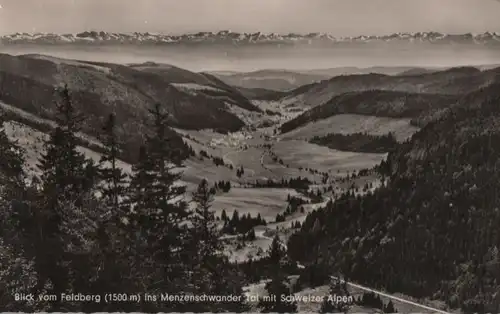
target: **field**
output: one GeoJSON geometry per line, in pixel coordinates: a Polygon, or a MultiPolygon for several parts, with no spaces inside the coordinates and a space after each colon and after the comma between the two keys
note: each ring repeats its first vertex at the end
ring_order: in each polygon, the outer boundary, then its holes
{"type": "Polygon", "coordinates": [[[275,144],[273,149],[277,156],[283,160],[287,164],[293,167],[310,167],[320,171],[334,173],[338,172],[342,173],[356,171],[363,169],[371,168],[379,163],[386,158],[386,154],[374,154],[347,152],[339,151],[297,140],[281,141],[275,144]]]}
{"type": "Polygon", "coordinates": [[[397,140],[403,141],[410,137],[420,129],[409,124],[411,119],[397,119],[381,117],[349,114],[341,114],[311,123],[297,129],[291,131],[280,136],[283,140],[298,139],[310,139],[315,136],[323,136],[329,133],[339,133],[343,134],[362,133],[367,133],[371,135],[385,135],[390,132],[394,134],[397,140]]]}
{"type": "Polygon", "coordinates": [[[259,212],[262,217],[268,221],[274,220],[277,214],[283,211],[286,207],[286,200],[288,195],[297,195],[297,191],[290,189],[253,188],[232,188],[229,192],[216,196],[213,206],[218,212],[225,209],[229,217],[235,209],[241,214],[248,213],[255,217],[259,212]]]}
{"type": "Polygon", "coordinates": [[[200,160],[194,159],[189,159],[184,162],[185,167],[182,169],[183,175],[183,180],[191,184],[196,185],[203,179],[205,179],[211,183],[218,181],[230,181],[234,187],[234,185],[239,185],[239,181],[236,175],[236,171],[224,166],[217,166],[209,159],[200,160]]]}

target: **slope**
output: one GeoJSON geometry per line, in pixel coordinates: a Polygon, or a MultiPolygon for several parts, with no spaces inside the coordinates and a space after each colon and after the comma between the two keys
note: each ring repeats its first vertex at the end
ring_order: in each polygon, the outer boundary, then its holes
{"type": "Polygon", "coordinates": [[[328,118],[335,115],[344,114],[357,114],[393,118],[416,118],[424,113],[437,111],[448,107],[457,102],[460,96],[435,94],[423,94],[395,91],[373,90],[372,91],[354,92],[345,93],[334,97],[322,105],[317,106],[307,111],[293,119],[284,123],[281,127],[281,131],[285,133],[311,122],[328,118]]]}
{"type": "MultiPolygon", "coordinates": [[[[0,100],[40,117],[52,120],[57,96],[53,89],[67,83],[76,106],[86,117],[88,121],[83,130],[87,134],[96,136],[102,124],[102,119],[112,112],[116,114],[119,137],[126,142],[127,151],[134,151],[142,141],[141,131],[144,126],[143,121],[148,109],[155,103],[160,103],[169,112],[172,126],[187,129],[215,129],[223,132],[239,130],[245,124],[227,108],[227,98],[221,99],[201,93],[187,91],[171,84],[160,75],[138,70],[122,65],[89,63],[36,55],[16,56],[0,54],[0,100]]],[[[180,137],[172,134],[183,151],[187,153],[187,147],[181,143],[180,137]]],[[[238,100],[228,100],[235,104],[239,104],[238,100]]],[[[241,106],[248,107],[248,103],[241,106]]]]}
{"type": "MultiPolygon", "coordinates": [[[[257,107],[252,104],[240,91],[218,79],[217,77],[207,73],[195,73],[181,68],[166,64],[160,64],[152,62],[146,62],[148,63],[130,65],[134,70],[138,70],[143,72],[155,74],[159,76],[168,83],[173,84],[194,84],[198,86],[205,86],[205,89],[198,89],[207,96],[219,98],[227,98],[231,104],[235,105],[249,111],[261,111],[257,107]]],[[[191,85],[184,85],[188,87],[191,85]]],[[[182,87],[183,85],[177,85],[182,87]]]]}
{"type": "Polygon", "coordinates": [[[475,102],[481,102],[480,106],[457,105],[438,121],[430,123],[390,155],[387,162],[382,163],[381,171],[390,179],[385,187],[363,197],[346,194],[308,217],[299,233],[292,237],[289,244],[294,259],[310,262],[321,256],[330,256],[324,262],[353,279],[390,292],[402,292],[418,298],[435,298],[445,301],[451,308],[461,308],[467,312],[498,312],[500,308],[500,287],[497,279],[500,274],[500,232],[498,228],[500,221],[500,196],[500,167],[500,88],[498,84],[474,93],[475,102]]]}
{"type": "Polygon", "coordinates": [[[497,76],[500,72],[500,68],[485,71],[481,71],[472,67],[461,67],[441,71],[411,76],[393,76],[378,74],[352,75],[342,76],[338,76],[331,79],[301,87],[292,91],[286,96],[281,99],[282,104],[293,104],[305,108],[305,109],[321,105],[338,95],[351,92],[357,92],[373,90],[395,91],[413,93],[444,94],[453,95],[471,92],[481,87],[489,85],[497,76]]]}

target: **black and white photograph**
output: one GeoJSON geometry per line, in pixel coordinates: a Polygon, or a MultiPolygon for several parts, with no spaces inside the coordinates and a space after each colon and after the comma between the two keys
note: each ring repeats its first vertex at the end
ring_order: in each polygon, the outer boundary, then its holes
{"type": "Polygon", "coordinates": [[[0,0],[0,312],[251,313],[422,313],[461,314],[500,313],[500,0],[0,0]]]}

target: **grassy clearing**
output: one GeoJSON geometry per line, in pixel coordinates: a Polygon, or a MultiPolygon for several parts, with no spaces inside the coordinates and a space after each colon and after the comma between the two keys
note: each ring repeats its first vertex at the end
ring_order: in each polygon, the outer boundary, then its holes
{"type": "Polygon", "coordinates": [[[385,159],[387,154],[374,154],[346,152],[334,150],[313,144],[308,143],[304,141],[295,140],[293,141],[281,141],[275,144],[274,151],[278,157],[291,166],[296,168],[301,167],[307,168],[308,167],[322,171],[333,173],[337,172],[342,173],[356,171],[363,169],[371,168],[385,159]]]}
{"type": "Polygon", "coordinates": [[[420,129],[409,124],[411,119],[398,119],[381,117],[350,114],[337,115],[311,123],[297,129],[291,131],[280,136],[283,140],[310,139],[315,136],[323,136],[332,133],[348,134],[359,133],[367,133],[371,135],[385,135],[391,131],[398,141],[404,141],[420,129]]]}
{"type": "Polygon", "coordinates": [[[206,159],[202,160],[190,159],[184,162],[185,168],[182,169],[183,173],[183,179],[187,182],[197,184],[203,179],[207,179],[211,183],[218,181],[231,181],[232,183],[239,182],[239,181],[236,175],[236,170],[231,170],[227,167],[221,166],[216,167],[212,160],[206,159]]]}
{"type": "Polygon", "coordinates": [[[224,208],[229,216],[234,210],[238,210],[239,214],[249,213],[253,216],[256,216],[260,213],[262,217],[268,221],[274,220],[277,214],[284,210],[286,206],[286,201],[288,194],[293,196],[298,194],[295,190],[289,189],[253,188],[233,188],[227,193],[221,194],[216,196],[213,206],[217,213],[221,212],[224,208]]]}

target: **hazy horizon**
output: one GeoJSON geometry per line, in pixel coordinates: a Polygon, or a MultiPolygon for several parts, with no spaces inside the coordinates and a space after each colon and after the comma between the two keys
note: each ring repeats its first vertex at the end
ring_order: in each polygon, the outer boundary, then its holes
{"type": "Polygon", "coordinates": [[[89,49],[83,50],[77,47],[46,47],[42,46],[25,48],[15,47],[3,47],[0,52],[14,55],[29,54],[42,54],[62,58],[86,61],[105,62],[124,64],[150,62],[169,64],[195,72],[210,71],[250,72],[261,70],[279,70],[302,71],[350,67],[366,68],[373,67],[429,67],[436,68],[462,66],[474,66],[500,64],[500,52],[494,50],[470,49],[457,50],[452,47],[448,47],[441,49],[420,49],[416,50],[392,49],[389,55],[386,50],[353,49],[342,51],[331,51],[315,50],[302,53],[292,53],[285,51],[279,51],[267,54],[265,52],[257,55],[247,52],[242,55],[232,55],[225,52],[193,49],[195,50],[154,49],[130,47],[126,48],[100,47],[89,47],[89,49]]]}
{"type": "Polygon", "coordinates": [[[149,0],[140,2],[128,0],[0,0],[0,35],[22,32],[74,33],[91,30],[118,32],[155,32],[169,34],[191,33],[201,31],[233,30],[238,32],[293,33],[310,33],[317,32],[328,33],[335,36],[378,35],[402,32],[436,31],[447,33],[480,33],[488,31],[500,31],[500,2],[493,0],[303,0],[186,0],[181,2],[177,0],[149,0]]]}

